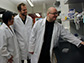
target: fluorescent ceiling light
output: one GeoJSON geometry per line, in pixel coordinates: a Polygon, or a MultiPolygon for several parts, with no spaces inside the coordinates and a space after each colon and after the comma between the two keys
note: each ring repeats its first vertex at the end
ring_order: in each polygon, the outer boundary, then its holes
{"type": "Polygon", "coordinates": [[[39,17],[40,17],[40,14],[38,13],[35,14],[39,17]]]}
{"type": "Polygon", "coordinates": [[[27,2],[31,5],[29,6],[34,7],[33,2],[32,4],[31,0],[27,0],[27,2]]]}

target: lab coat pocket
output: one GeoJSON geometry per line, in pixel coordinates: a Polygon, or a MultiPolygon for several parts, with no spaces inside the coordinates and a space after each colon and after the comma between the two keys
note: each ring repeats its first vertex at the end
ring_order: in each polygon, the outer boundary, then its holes
{"type": "Polygon", "coordinates": [[[59,36],[55,36],[53,42],[54,40],[53,45],[56,46],[58,45],[59,36]]]}

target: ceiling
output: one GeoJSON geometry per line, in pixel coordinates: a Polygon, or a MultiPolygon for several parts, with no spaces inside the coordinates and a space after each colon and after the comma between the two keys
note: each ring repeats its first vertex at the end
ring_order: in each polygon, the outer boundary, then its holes
{"type": "Polygon", "coordinates": [[[43,13],[44,10],[43,7],[46,8],[47,9],[52,6],[53,6],[53,4],[57,1],[55,0],[31,0],[31,1],[34,5],[34,7],[32,8],[27,1],[28,0],[11,0],[9,1],[15,5],[17,5],[21,3],[25,3],[27,7],[28,11],[28,13],[37,13],[35,12],[43,13]],[[46,7],[44,7],[43,3],[44,5],[45,3],[46,7]]]}
{"type": "MultiPolygon", "coordinates": [[[[31,0],[31,1],[34,5],[35,6],[39,5],[43,5],[44,2],[46,5],[53,5],[53,3],[57,0],[31,0]]],[[[18,5],[18,4],[23,2],[24,3],[29,6],[29,3],[27,3],[27,0],[9,0],[16,5],[18,5]]]]}
{"type": "MultiPolygon", "coordinates": [[[[6,0],[6,2],[4,0],[3,1],[1,0],[5,4],[6,3],[6,5],[2,5],[3,7],[0,7],[10,11],[12,11],[16,13],[18,13],[17,6],[18,4],[20,4],[20,3],[25,3],[27,7],[27,10],[28,10],[28,14],[41,13],[42,14],[42,16],[45,16],[46,15],[47,10],[49,7],[53,6],[57,0],[31,0],[32,3],[34,4],[34,7],[31,7],[27,1],[27,0],[6,0]],[[12,6],[10,6],[10,3],[13,5],[13,7],[12,6]],[[6,6],[7,5],[7,7],[6,6]],[[7,4],[8,4],[8,5],[7,4]]],[[[2,11],[5,12],[4,10],[0,9],[1,12],[0,13],[2,13],[2,11]]],[[[2,4],[2,3],[1,3],[2,4]]]]}

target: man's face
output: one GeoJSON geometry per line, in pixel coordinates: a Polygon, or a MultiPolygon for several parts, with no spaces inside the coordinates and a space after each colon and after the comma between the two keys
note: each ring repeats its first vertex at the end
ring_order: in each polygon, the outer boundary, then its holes
{"type": "Polygon", "coordinates": [[[21,6],[21,9],[20,14],[24,16],[28,15],[27,14],[27,10],[26,6],[21,6]]]}
{"type": "Polygon", "coordinates": [[[48,16],[51,21],[55,21],[57,17],[58,16],[57,11],[56,9],[52,9],[48,14],[48,16]]]}

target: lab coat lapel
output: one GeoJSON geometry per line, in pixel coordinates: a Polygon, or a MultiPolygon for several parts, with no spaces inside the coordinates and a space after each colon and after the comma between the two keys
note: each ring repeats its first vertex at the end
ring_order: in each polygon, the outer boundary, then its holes
{"type": "Polygon", "coordinates": [[[4,22],[2,25],[2,27],[6,28],[6,30],[8,30],[12,37],[13,35],[13,33],[4,22]]]}
{"type": "Polygon", "coordinates": [[[10,26],[11,29],[13,34],[15,34],[15,33],[12,26],[10,26]]]}
{"type": "Polygon", "coordinates": [[[43,20],[42,26],[45,26],[46,22],[46,16],[43,20]]]}
{"type": "MultiPolygon", "coordinates": [[[[41,26],[42,30],[42,40],[44,40],[44,35],[45,31],[46,19],[45,17],[42,24],[42,28],[41,26]]],[[[43,41],[42,42],[43,44],[43,41]]]]}
{"type": "Polygon", "coordinates": [[[41,48],[43,43],[45,30],[46,19],[47,18],[45,18],[42,23],[42,27],[39,29],[43,29],[41,31],[41,37],[42,35],[41,42],[40,41],[41,44],[41,48]]]}
{"type": "Polygon", "coordinates": [[[41,23],[42,23],[42,24],[41,28],[39,25],[40,29],[39,30],[41,31],[40,35],[41,33],[40,43],[39,41],[40,46],[39,47],[39,51],[37,55],[37,56],[39,60],[39,56],[41,52],[42,46],[44,41],[44,37],[45,29],[46,18],[44,19],[43,19],[41,23]]]}
{"type": "Polygon", "coordinates": [[[54,41],[54,38],[55,40],[57,36],[55,35],[58,35],[58,31],[57,22],[55,21],[53,30],[52,39],[52,45],[54,41]]]}
{"type": "Polygon", "coordinates": [[[18,24],[23,25],[24,25],[24,24],[21,19],[18,13],[18,17],[17,15],[18,19],[18,22],[17,20],[18,24]]]}
{"type": "Polygon", "coordinates": [[[52,59],[53,61],[52,56],[53,52],[54,42],[56,38],[57,32],[57,25],[56,24],[57,22],[55,20],[53,31],[51,43],[50,52],[51,63],[52,63],[52,59]]]}
{"type": "Polygon", "coordinates": [[[11,30],[8,28],[6,28],[9,32],[11,35],[12,36],[13,36],[13,32],[11,28],[11,30]]]}
{"type": "Polygon", "coordinates": [[[29,21],[28,16],[26,18],[25,25],[28,24],[29,21]]]}

